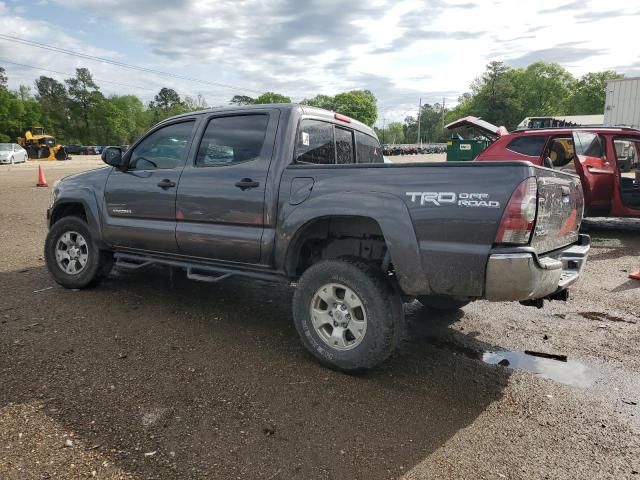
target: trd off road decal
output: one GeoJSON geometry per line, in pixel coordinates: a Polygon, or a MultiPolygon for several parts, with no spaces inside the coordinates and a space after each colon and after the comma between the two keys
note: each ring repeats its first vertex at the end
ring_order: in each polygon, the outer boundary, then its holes
{"type": "Polygon", "coordinates": [[[454,204],[461,207],[476,208],[500,208],[500,202],[494,200],[490,200],[489,194],[483,193],[466,193],[444,192],[405,192],[412,203],[418,203],[422,206],[433,206],[437,207],[454,204]]]}

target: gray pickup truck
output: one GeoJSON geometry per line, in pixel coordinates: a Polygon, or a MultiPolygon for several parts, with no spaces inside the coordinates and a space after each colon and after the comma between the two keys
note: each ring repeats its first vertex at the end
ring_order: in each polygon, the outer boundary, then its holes
{"type": "Polygon", "coordinates": [[[110,146],[101,154],[108,167],[67,177],[54,186],[48,215],[49,230],[45,247],[46,265],[56,281],[66,288],[84,288],[96,284],[114,266],[136,269],[155,264],[183,268],[189,278],[213,283],[234,275],[295,285],[293,321],[308,351],[329,367],[350,372],[371,368],[386,359],[398,344],[403,318],[403,302],[417,299],[431,309],[457,309],[476,299],[520,302],[540,306],[544,299],[567,300],[566,289],[577,280],[589,252],[589,237],[578,234],[584,205],[578,177],[523,162],[486,162],[410,164],[385,164],[376,134],[364,124],[332,112],[301,105],[266,105],[201,111],[172,118],[158,124],[126,151],[110,146]]]}

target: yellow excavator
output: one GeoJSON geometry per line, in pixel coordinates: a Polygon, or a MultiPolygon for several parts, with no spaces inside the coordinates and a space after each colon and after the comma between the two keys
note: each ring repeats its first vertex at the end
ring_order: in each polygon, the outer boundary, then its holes
{"type": "Polygon", "coordinates": [[[54,137],[46,134],[43,127],[28,127],[25,132],[23,137],[17,137],[17,143],[27,151],[29,159],[48,160],[63,160],[67,159],[67,153],[62,145],[57,144],[54,137]]]}

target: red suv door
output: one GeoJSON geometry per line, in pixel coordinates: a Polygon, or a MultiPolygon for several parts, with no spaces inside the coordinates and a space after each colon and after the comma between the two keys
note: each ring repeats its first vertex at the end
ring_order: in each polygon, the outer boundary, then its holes
{"type": "Polygon", "coordinates": [[[586,214],[592,216],[608,216],[611,210],[616,174],[615,165],[610,162],[605,155],[604,140],[596,133],[585,131],[573,131],[573,138],[577,161],[574,162],[576,170],[581,179],[584,193],[586,214]]]}

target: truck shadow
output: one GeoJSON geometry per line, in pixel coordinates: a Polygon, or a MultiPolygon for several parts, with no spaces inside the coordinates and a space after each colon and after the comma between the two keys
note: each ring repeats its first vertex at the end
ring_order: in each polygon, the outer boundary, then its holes
{"type": "Polygon", "coordinates": [[[480,353],[493,347],[449,328],[464,313],[438,314],[414,304],[407,307],[407,334],[397,354],[377,370],[361,376],[349,376],[321,368],[301,346],[291,320],[291,288],[232,279],[222,284],[209,285],[187,281],[182,273],[156,269],[130,274],[114,274],[97,289],[75,292],[56,287],[43,268],[0,273],[0,289],[11,285],[15,295],[0,298],[0,364],[3,368],[0,408],[12,403],[42,402],[43,411],[75,434],[80,443],[99,446],[95,449],[126,472],[146,478],[197,478],[207,474],[217,478],[301,478],[376,479],[399,477],[476,419],[492,403],[501,398],[511,370],[478,362],[480,353]],[[144,452],[158,452],[146,458],[144,452]]]}

